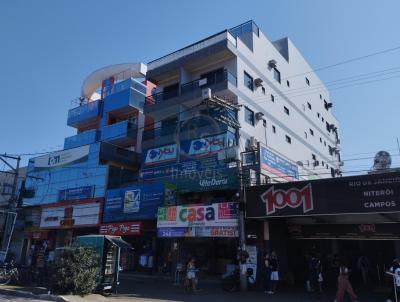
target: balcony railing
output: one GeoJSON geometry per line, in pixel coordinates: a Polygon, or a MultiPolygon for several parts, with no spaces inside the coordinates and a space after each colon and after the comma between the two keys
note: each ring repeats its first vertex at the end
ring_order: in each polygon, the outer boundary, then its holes
{"type": "Polygon", "coordinates": [[[93,143],[97,141],[98,139],[98,135],[99,131],[97,129],[93,129],[91,130],[85,131],[76,135],[65,138],[64,143],[64,149],[68,149],[77,147],[93,143]]]}
{"type": "Polygon", "coordinates": [[[107,126],[102,129],[101,136],[101,140],[106,141],[119,141],[124,142],[125,140],[129,141],[134,140],[136,140],[138,126],[137,123],[130,121],[127,120],[120,122],[107,126]]]}
{"type": "Polygon", "coordinates": [[[75,126],[89,121],[98,117],[100,117],[100,108],[101,100],[97,100],[97,101],[88,102],[69,110],[67,124],[70,126],[75,126]]]}
{"type": "Polygon", "coordinates": [[[233,74],[226,70],[221,74],[216,73],[213,77],[210,77],[199,79],[180,85],[180,91],[175,91],[175,93],[170,92],[162,92],[146,97],[146,104],[153,104],[161,102],[177,96],[182,96],[196,90],[207,88],[214,85],[225,82],[228,82],[232,84],[236,87],[237,85],[237,78],[233,74]]]}

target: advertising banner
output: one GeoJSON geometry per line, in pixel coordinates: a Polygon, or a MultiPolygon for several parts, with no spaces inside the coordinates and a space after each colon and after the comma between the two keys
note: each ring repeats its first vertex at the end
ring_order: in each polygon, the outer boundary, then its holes
{"type": "Polygon", "coordinates": [[[158,228],[158,238],[184,237],[220,237],[231,238],[238,237],[238,227],[230,227],[218,226],[216,227],[186,227],[158,228]]]}
{"type": "Polygon", "coordinates": [[[163,204],[164,200],[164,191],[165,189],[164,184],[157,183],[155,184],[144,184],[136,185],[124,188],[108,190],[106,194],[103,218],[103,222],[127,221],[147,219],[156,219],[157,208],[163,204]]]}
{"type": "Polygon", "coordinates": [[[181,153],[190,157],[195,157],[208,156],[214,153],[218,153],[220,151],[225,149],[226,143],[226,133],[192,140],[181,141],[181,153]]]}
{"type": "Polygon", "coordinates": [[[146,166],[157,165],[168,162],[175,161],[177,157],[177,145],[175,144],[169,144],[171,145],[167,145],[150,149],[144,150],[142,154],[143,154],[143,164],[146,166]]]}
{"type": "Polygon", "coordinates": [[[35,170],[40,170],[47,169],[64,166],[68,164],[69,165],[87,161],[90,147],[90,145],[87,145],[79,147],[55,152],[38,157],[33,159],[34,165],[35,170]]]}
{"type": "Polygon", "coordinates": [[[289,181],[291,181],[299,178],[298,168],[297,165],[293,164],[289,161],[269,150],[266,147],[260,146],[260,165],[262,169],[281,177],[289,181]]]}
{"type": "Polygon", "coordinates": [[[141,231],[142,223],[140,222],[122,222],[118,223],[103,224],[100,226],[99,233],[101,235],[113,235],[117,236],[130,235],[141,235],[141,231]]]}
{"type": "Polygon", "coordinates": [[[58,199],[60,201],[84,199],[92,198],[94,193],[94,186],[85,186],[81,187],[73,188],[69,189],[59,190],[58,199]]]}
{"type": "Polygon", "coordinates": [[[186,227],[195,227],[193,226],[210,227],[218,226],[235,227],[238,225],[238,203],[226,202],[224,203],[216,203],[208,205],[187,205],[168,207],[162,207],[158,208],[157,221],[157,228],[186,227]]]}
{"type": "Polygon", "coordinates": [[[94,200],[76,203],[61,204],[61,205],[54,204],[47,206],[43,206],[42,209],[40,228],[51,228],[55,229],[60,228],[69,228],[86,226],[86,227],[99,225],[100,221],[100,214],[102,206],[102,202],[96,199],[94,200]]]}
{"type": "Polygon", "coordinates": [[[246,189],[247,203],[247,218],[257,218],[287,216],[321,215],[340,214],[377,213],[400,212],[400,172],[388,173],[375,174],[307,181],[291,182],[250,187],[246,189]]]}

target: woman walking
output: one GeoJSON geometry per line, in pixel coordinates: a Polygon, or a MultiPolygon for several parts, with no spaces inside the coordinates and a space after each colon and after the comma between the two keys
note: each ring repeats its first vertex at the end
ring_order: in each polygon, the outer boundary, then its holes
{"type": "Polygon", "coordinates": [[[353,302],[357,302],[357,296],[354,292],[350,282],[349,279],[349,269],[343,264],[342,263],[339,267],[338,286],[338,288],[335,302],[343,302],[344,296],[346,292],[348,293],[350,297],[353,302]]]}

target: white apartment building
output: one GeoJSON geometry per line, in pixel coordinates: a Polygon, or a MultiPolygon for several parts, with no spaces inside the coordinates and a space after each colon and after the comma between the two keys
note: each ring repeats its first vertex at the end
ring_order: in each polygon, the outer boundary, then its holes
{"type": "MultiPolygon", "coordinates": [[[[202,90],[209,87],[213,95],[241,105],[237,117],[240,123],[238,151],[242,152],[260,146],[261,153],[266,152],[267,164],[266,169],[261,168],[261,175],[269,177],[269,182],[334,177],[341,175],[339,124],[332,112],[332,103],[328,90],[289,38],[285,38],[271,42],[252,20],[238,26],[221,32],[148,63],[147,79],[157,85],[150,102],[145,105],[145,114],[151,116],[162,129],[166,123],[166,119],[181,111],[180,122],[193,116],[195,111],[202,112],[202,107],[194,109],[202,100],[202,90]],[[294,174],[286,173],[291,170],[294,174]]],[[[144,148],[155,144],[161,145],[171,139],[163,140],[167,135],[161,135],[150,143],[143,142],[144,148]]]]}

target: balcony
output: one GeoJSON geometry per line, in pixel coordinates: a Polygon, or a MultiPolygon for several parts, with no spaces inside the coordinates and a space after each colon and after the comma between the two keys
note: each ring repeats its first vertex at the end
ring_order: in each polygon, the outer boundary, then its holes
{"type": "Polygon", "coordinates": [[[101,111],[101,100],[96,100],[98,101],[88,102],[79,106],[69,110],[68,114],[67,125],[76,128],[88,128],[97,126],[100,119],[101,111]]]}
{"type": "Polygon", "coordinates": [[[118,164],[123,166],[127,166],[132,169],[137,170],[140,164],[140,158],[138,153],[109,144],[105,142],[101,142],[100,146],[100,150],[99,157],[102,164],[105,164],[110,162],[118,164]]]}
{"type": "Polygon", "coordinates": [[[114,85],[109,89],[105,90],[106,95],[104,99],[104,113],[114,112],[114,114],[118,114],[118,112],[125,114],[132,110],[143,110],[145,99],[146,90],[146,86],[138,81],[134,79],[128,79],[114,85]]]}
{"type": "Polygon", "coordinates": [[[96,128],[91,130],[85,131],[76,135],[65,138],[64,143],[64,149],[68,149],[77,147],[94,143],[98,140],[98,136],[99,132],[96,128]]]}
{"type": "Polygon", "coordinates": [[[126,120],[121,122],[120,122],[107,126],[102,129],[101,136],[101,141],[107,141],[119,146],[124,147],[131,146],[136,144],[138,128],[137,124],[126,120]]]}
{"type": "Polygon", "coordinates": [[[168,93],[161,92],[147,97],[144,112],[157,119],[161,119],[162,117],[169,116],[179,111],[179,106],[184,104],[191,107],[199,104],[202,100],[202,89],[210,88],[213,94],[229,98],[233,101],[237,100],[236,92],[237,82],[237,78],[233,74],[226,70],[221,74],[215,74],[214,76],[195,80],[191,82],[180,85],[176,91],[168,91],[168,93]]]}

